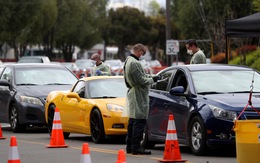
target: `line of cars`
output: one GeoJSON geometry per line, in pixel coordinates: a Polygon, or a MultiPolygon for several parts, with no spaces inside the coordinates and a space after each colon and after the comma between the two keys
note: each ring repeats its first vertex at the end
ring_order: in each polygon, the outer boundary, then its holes
{"type": "MultiPolygon", "coordinates": [[[[47,126],[49,133],[51,133],[55,107],[59,108],[61,117],[63,130],[65,139],[69,137],[70,133],[80,133],[90,135],[95,143],[100,143],[105,141],[106,136],[111,135],[125,135],[127,131],[127,127],[128,117],[122,117],[127,89],[122,76],[113,76],[87,77],[79,79],[70,71],[62,65],[52,64],[9,64],[11,65],[0,65],[0,122],[6,122],[11,124],[11,127],[14,132],[22,132],[29,126],[47,126]]],[[[210,148],[221,145],[235,145],[235,134],[233,130],[234,121],[241,112],[247,103],[251,91],[253,91],[251,99],[256,109],[260,110],[260,77],[259,72],[247,67],[237,66],[208,64],[206,65],[181,65],[168,67],[160,71],[157,75],[161,76],[162,79],[152,85],[149,93],[150,103],[150,108],[142,146],[146,148],[152,148],[158,143],[164,143],[165,140],[169,114],[174,114],[177,133],[180,144],[188,145],[193,153],[197,155],[203,155],[210,148]]],[[[242,115],[239,119],[260,119],[260,117],[253,109],[249,108],[242,115]]]]}
{"type": "Polygon", "coordinates": [[[54,115],[54,109],[58,106],[60,111],[64,133],[64,137],[68,137],[70,133],[81,133],[91,135],[94,142],[99,143],[103,141],[107,135],[125,135],[128,118],[120,116],[124,108],[125,97],[127,89],[122,76],[92,77],[87,77],[79,79],[70,71],[62,65],[54,64],[30,63],[1,65],[0,70],[0,123],[10,123],[13,132],[24,132],[27,127],[42,126],[47,126],[51,135],[52,124],[54,115]]]}

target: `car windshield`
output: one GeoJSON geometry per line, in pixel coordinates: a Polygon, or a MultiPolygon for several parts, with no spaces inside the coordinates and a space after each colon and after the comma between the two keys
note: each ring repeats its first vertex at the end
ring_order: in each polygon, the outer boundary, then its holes
{"type": "Polygon", "coordinates": [[[72,85],[78,80],[69,70],[61,68],[54,68],[40,67],[38,68],[34,67],[33,70],[30,66],[29,68],[22,68],[16,69],[15,74],[15,81],[16,85],[72,85]]]}
{"type": "Polygon", "coordinates": [[[218,70],[216,71],[196,71],[192,73],[191,72],[196,92],[197,90],[197,93],[224,93],[247,92],[251,91],[252,79],[254,80],[253,87],[254,85],[253,92],[260,92],[260,77],[259,73],[252,71],[248,71],[226,70],[218,70]]]}
{"type": "Polygon", "coordinates": [[[114,79],[96,80],[89,81],[89,90],[91,98],[113,98],[122,97],[126,97],[127,89],[126,85],[125,87],[124,79],[122,78],[114,78],[114,79]]]}

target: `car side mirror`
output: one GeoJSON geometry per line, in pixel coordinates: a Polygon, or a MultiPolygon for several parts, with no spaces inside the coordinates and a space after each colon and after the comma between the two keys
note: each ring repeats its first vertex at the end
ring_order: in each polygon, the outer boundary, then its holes
{"type": "Polygon", "coordinates": [[[169,92],[171,95],[180,96],[184,96],[185,94],[184,93],[185,91],[183,86],[178,86],[171,88],[169,92]]]}
{"type": "Polygon", "coordinates": [[[80,103],[81,99],[77,93],[75,92],[69,92],[67,95],[68,98],[76,98],[80,103]]]}
{"type": "Polygon", "coordinates": [[[0,80],[0,86],[6,86],[10,87],[10,83],[6,80],[0,80]]]}

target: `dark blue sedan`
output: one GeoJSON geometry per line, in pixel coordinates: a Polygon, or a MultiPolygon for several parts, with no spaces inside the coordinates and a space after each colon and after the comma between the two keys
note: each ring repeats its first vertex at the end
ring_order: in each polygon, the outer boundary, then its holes
{"type": "Polygon", "coordinates": [[[150,109],[146,129],[142,143],[142,146],[146,148],[153,148],[156,143],[161,143],[165,142],[169,114],[173,114],[175,118],[175,122],[179,143],[190,146],[192,152],[196,155],[203,155],[209,148],[221,145],[235,145],[235,132],[233,131],[234,121],[246,106],[246,109],[239,119],[260,119],[259,115],[253,108],[260,110],[260,73],[248,67],[226,65],[202,64],[200,65],[190,65],[174,66],[166,68],[158,73],[162,79],[152,85],[149,95],[150,101],[150,109]],[[250,97],[250,91],[253,91],[251,99],[250,97]]]}

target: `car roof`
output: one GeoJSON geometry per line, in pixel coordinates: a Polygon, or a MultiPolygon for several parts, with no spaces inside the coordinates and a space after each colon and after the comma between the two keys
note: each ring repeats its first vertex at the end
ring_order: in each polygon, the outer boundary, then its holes
{"type": "Polygon", "coordinates": [[[48,56],[23,56],[20,58],[48,58],[48,56]]]}
{"type": "Polygon", "coordinates": [[[63,66],[58,64],[50,63],[45,64],[39,63],[15,63],[13,64],[1,65],[1,67],[65,67],[63,66]]]}
{"type": "Polygon", "coordinates": [[[105,62],[121,62],[119,63],[123,62],[119,59],[107,59],[109,60],[105,60],[105,62]]]}
{"type": "Polygon", "coordinates": [[[91,59],[78,59],[74,62],[82,62],[87,61],[91,61],[91,59]]]}
{"type": "Polygon", "coordinates": [[[177,67],[181,67],[185,69],[188,69],[190,71],[201,71],[210,70],[208,71],[213,70],[252,70],[252,68],[242,65],[235,65],[219,64],[189,64],[191,65],[186,65],[172,66],[165,69],[164,69],[165,71],[173,69],[177,67]]]}

